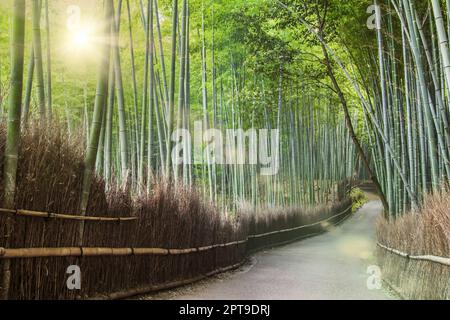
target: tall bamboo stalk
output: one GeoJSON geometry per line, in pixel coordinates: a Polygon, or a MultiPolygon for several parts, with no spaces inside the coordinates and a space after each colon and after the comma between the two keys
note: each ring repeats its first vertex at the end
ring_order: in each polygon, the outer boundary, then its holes
{"type": "MultiPolygon", "coordinates": [[[[14,0],[12,22],[11,45],[11,90],[9,100],[7,133],[5,149],[4,180],[4,204],[5,208],[14,209],[15,205],[16,181],[18,164],[21,129],[21,114],[22,102],[23,80],[24,58],[25,20],[25,0],[14,0]]],[[[2,289],[0,298],[5,300],[8,299],[11,275],[10,268],[10,260],[4,260],[2,268],[2,289]]],[[[13,221],[9,216],[6,222],[6,241],[5,246],[9,246],[12,233],[13,221]]]]}
{"type": "MultiPolygon", "coordinates": [[[[113,0],[107,0],[105,3],[102,35],[105,40],[101,44],[101,64],[100,62],[97,84],[97,90],[94,107],[94,112],[89,142],[84,162],[85,166],[83,177],[82,192],[80,206],[80,210],[82,215],[86,214],[94,171],[98,148],[99,137],[101,129],[101,125],[103,112],[107,100],[108,88],[108,81],[110,61],[111,42],[109,40],[111,36],[112,25],[114,17],[114,5],[113,0]]],[[[78,236],[78,241],[80,245],[82,244],[84,229],[84,224],[81,223],[78,236]]]]}
{"type": "Polygon", "coordinates": [[[113,16],[115,17],[113,25],[113,43],[112,47],[113,51],[113,61],[115,73],[115,80],[118,108],[120,149],[121,163],[122,178],[126,179],[129,173],[128,171],[129,167],[128,150],[127,132],[124,89],[122,73],[119,41],[120,25],[119,27],[121,12],[121,7],[122,1],[119,0],[116,14],[113,16]]]}
{"type": "Polygon", "coordinates": [[[26,89],[24,103],[23,111],[22,115],[23,119],[23,123],[26,124],[28,121],[29,114],[30,110],[32,94],[32,87],[34,74],[35,66],[34,48],[31,45],[30,55],[30,59],[28,65],[27,72],[27,76],[26,89]]]}
{"type": "Polygon", "coordinates": [[[171,174],[172,168],[172,139],[173,123],[174,115],[175,85],[176,58],[177,46],[177,34],[178,12],[178,0],[173,0],[172,5],[172,34],[171,57],[170,86],[169,89],[169,100],[168,104],[169,106],[167,122],[168,133],[166,141],[166,163],[165,174],[168,178],[171,174]]]}
{"type": "Polygon", "coordinates": [[[52,70],[51,47],[51,37],[50,30],[49,7],[49,0],[45,0],[45,13],[46,29],[47,63],[47,96],[48,104],[47,108],[48,118],[50,118],[51,120],[52,114],[52,105],[53,101],[52,92],[52,70]]]}
{"type": "Polygon", "coordinates": [[[148,143],[147,166],[148,170],[147,181],[147,187],[149,191],[151,187],[151,176],[153,172],[153,136],[154,130],[153,126],[154,108],[154,104],[155,100],[153,99],[155,90],[155,82],[154,59],[154,45],[153,14],[153,4],[152,0],[150,0],[149,3],[150,8],[149,13],[148,25],[149,41],[149,59],[150,71],[149,92],[148,121],[148,143]]]}
{"type": "Polygon", "coordinates": [[[33,0],[33,45],[35,61],[35,72],[37,80],[36,83],[36,88],[38,95],[38,100],[40,116],[41,120],[44,121],[46,120],[46,107],[45,86],[44,81],[43,60],[42,53],[41,30],[41,4],[42,4],[40,0],[33,0]]]}

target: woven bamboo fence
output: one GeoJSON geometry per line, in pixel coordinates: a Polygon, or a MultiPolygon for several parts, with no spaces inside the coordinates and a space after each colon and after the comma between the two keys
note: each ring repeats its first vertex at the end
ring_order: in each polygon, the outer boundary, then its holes
{"type": "Polygon", "coordinates": [[[223,271],[238,267],[250,253],[262,248],[284,243],[325,231],[329,225],[339,223],[351,213],[351,200],[347,199],[335,205],[307,212],[292,211],[260,220],[252,216],[241,221],[217,223],[217,219],[204,219],[211,216],[207,208],[197,203],[190,203],[193,214],[171,217],[167,207],[155,208],[150,216],[144,207],[137,211],[135,216],[123,217],[82,216],[69,214],[61,214],[24,210],[10,210],[0,209],[0,222],[2,227],[7,216],[14,215],[15,225],[9,249],[1,247],[4,239],[0,239],[0,262],[10,258],[11,264],[11,286],[9,292],[9,299],[58,299],[121,298],[183,285],[223,271]],[[69,290],[66,285],[67,276],[66,271],[69,265],[78,265],[82,273],[82,290],[69,290]],[[79,223],[85,223],[83,247],[76,246],[76,239],[79,223]],[[169,223],[164,224],[164,212],[169,223]]]}

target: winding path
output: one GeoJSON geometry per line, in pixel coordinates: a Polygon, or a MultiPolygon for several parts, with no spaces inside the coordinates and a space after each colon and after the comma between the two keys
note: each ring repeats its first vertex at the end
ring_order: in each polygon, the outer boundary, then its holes
{"type": "Polygon", "coordinates": [[[370,201],[361,209],[340,226],[331,228],[328,233],[285,246],[262,252],[252,257],[252,264],[235,271],[192,286],[150,297],[148,299],[230,300],[235,299],[243,300],[254,299],[259,300],[348,299],[394,299],[383,289],[370,291],[367,287],[367,280],[370,275],[367,271],[368,267],[376,264],[373,254],[375,249],[375,222],[381,211],[381,203],[377,201],[370,201]]]}

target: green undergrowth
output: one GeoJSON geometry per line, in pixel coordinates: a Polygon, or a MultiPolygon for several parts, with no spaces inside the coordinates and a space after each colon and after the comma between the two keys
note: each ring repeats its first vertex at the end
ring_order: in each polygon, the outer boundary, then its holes
{"type": "Polygon", "coordinates": [[[368,202],[368,199],[366,195],[361,189],[357,188],[353,188],[351,192],[350,191],[350,196],[353,202],[352,209],[353,214],[368,202]]]}

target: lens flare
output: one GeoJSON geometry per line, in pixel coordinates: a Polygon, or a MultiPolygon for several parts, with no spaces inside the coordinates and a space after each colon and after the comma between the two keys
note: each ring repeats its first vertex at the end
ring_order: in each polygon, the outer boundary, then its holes
{"type": "Polygon", "coordinates": [[[78,66],[78,63],[87,63],[87,61],[95,61],[98,56],[98,39],[96,36],[97,31],[94,24],[86,23],[81,26],[68,30],[65,39],[65,44],[62,49],[64,53],[65,57],[69,57],[69,60],[72,61],[72,64],[78,66]]]}
{"type": "Polygon", "coordinates": [[[88,49],[91,44],[91,35],[88,29],[78,29],[73,31],[72,30],[71,40],[73,49],[83,50],[88,49]]]}
{"type": "Polygon", "coordinates": [[[88,32],[85,30],[79,30],[75,32],[74,32],[72,41],[75,46],[79,48],[84,48],[89,45],[90,39],[88,32]]]}

